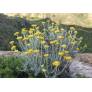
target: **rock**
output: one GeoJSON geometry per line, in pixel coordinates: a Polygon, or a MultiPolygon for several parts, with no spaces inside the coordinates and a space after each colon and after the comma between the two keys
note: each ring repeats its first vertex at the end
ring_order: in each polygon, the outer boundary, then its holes
{"type": "Polygon", "coordinates": [[[0,51],[0,56],[16,56],[20,55],[20,53],[12,51],[0,51]]]}
{"type": "Polygon", "coordinates": [[[92,78],[92,54],[85,53],[87,54],[81,54],[73,59],[73,61],[70,65],[69,67],[69,71],[70,77],[75,77],[73,78],[79,77],[80,79],[80,77],[84,78],[84,77],[88,78],[92,78]]]}
{"type": "Polygon", "coordinates": [[[80,62],[84,62],[87,63],[92,64],[92,53],[83,53],[85,54],[81,54],[74,59],[79,59],[80,62]]]}

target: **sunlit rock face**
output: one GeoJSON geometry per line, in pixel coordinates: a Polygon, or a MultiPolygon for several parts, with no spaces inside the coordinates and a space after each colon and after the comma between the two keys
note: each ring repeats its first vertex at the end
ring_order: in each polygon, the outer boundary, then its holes
{"type": "Polygon", "coordinates": [[[77,78],[81,78],[79,77],[86,78],[92,78],[92,54],[82,54],[80,55],[74,59],[69,68],[70,77],[77,78]]]}
{"type": "Polygon", "coordinates": [[[58,23],[66,24],[71,25],[77,25],[85,27],[92,27],[92,13],[6,13],[6,15],[11,16],[16,16],[17,15],[22,16],[26,16],[30,18],[34,17],[43,18],[47,18],[47,17],[52,19],[54,21],[58,23]]]}
{"type": "Polygon", "coordinates": [[[70,66],[70,76],[75,78],[79,77],[78,78],[82,77],[85,78],[85,77],[88,78],[92,78],[92,65],[81,62],[77,61],[74,61],[70,66]]]}

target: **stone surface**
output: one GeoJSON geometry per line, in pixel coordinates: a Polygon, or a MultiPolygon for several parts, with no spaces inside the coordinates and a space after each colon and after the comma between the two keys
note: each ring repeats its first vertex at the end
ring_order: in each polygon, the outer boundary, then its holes
{"type": "Polygon", "coordinates": [[[72,77],[76,77],[74,78],[79,77],[79,78],[82,77],[84,78],[84,77],[88,78],[92,78],[92,65],[87,64],[82,62],[76,61],[75,61],[70,65],[69,69],[71,78],[72,77]]]}
{"type": "Polygon", "coordinates": [[[12,51],[11,51],[0,51],[0,56],[18,56],[20,54],[12,51]]]}
{"type": "Polygon", "coordinates": [[[80,78],[80,77],[84,78],[84,77],[88,78],[92,78],[92,54],[85,53],[87,54],[81,54],[74,58],[72,63],[71,64],[69,68],[70,77],[76,78],[76,77],[80,78]]]}

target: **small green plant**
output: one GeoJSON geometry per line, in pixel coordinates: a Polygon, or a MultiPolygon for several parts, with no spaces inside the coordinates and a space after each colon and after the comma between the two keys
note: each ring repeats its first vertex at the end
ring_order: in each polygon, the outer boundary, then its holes
{"type": "MultiPolygon", "coordinates": [[[[35,25],[32,25],[30,29],[23,28],[21,32],[17,32],[13,34],[16,36],[17,43],[21,49],[21,52],[24,57],[25,57],[27,62],[24,64],[25,68],[28,72],[33,72],[33,73],[35,77],[39,75],[40,73],[44,75],[44,76],[48,78],[51,77],[58,77],[58,75],[61,75],[61,77],[63,72],[64,74],[64,72],[69,65],[72,60],[73,57],[78,53],[80,49],[79,48],[79,44],[80,44],[82,40],[81,36],[79,39],[77,36],[77,32],[74,27],[71,27],[70,30],[66,30],[62,28],[59,28],[59,26],[57,24],[53,23],[50,24],[48,20],[47,23],[49,25],[45,26],[46,22],[42,22],[43,29],[40,29],[39,26],[35,25]]],[[[18,52],[20,50],[18,50],[15,42],[13,41],[10,42],[11,48],[11,50],[18,52]]]]}
{"type": "Polygon", "coordinates": [[[22,57],[8,56],[1,56],[0,59],[0,77],[3,78],[11,78],[16,77],[14,78],[18,77],[26,77],[24,76],[19,76],[20,74],[20,73],[24,72],[23,68],[23,64],[25,61],[26,60],[22,57]]]}

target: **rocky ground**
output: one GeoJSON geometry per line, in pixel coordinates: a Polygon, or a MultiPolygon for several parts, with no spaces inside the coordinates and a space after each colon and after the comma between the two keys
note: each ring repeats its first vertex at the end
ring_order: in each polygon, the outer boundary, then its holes
{"type": "MultiPolygon", "coordinates": [[[[77,78],[81,78],[79,77],[84,78],[84,77],[88,78],[92,78],[92,54],[90,53],[83,53],[85,54],[80,54],[74,58],[72,63],[70,64],[69,71],[70,77],[77,78]]],[[[18,55],[20,55],[16,53],[11,51],[0,51],[0,56],[12,56],[16,55],[14,56],[18,55]]]]}

